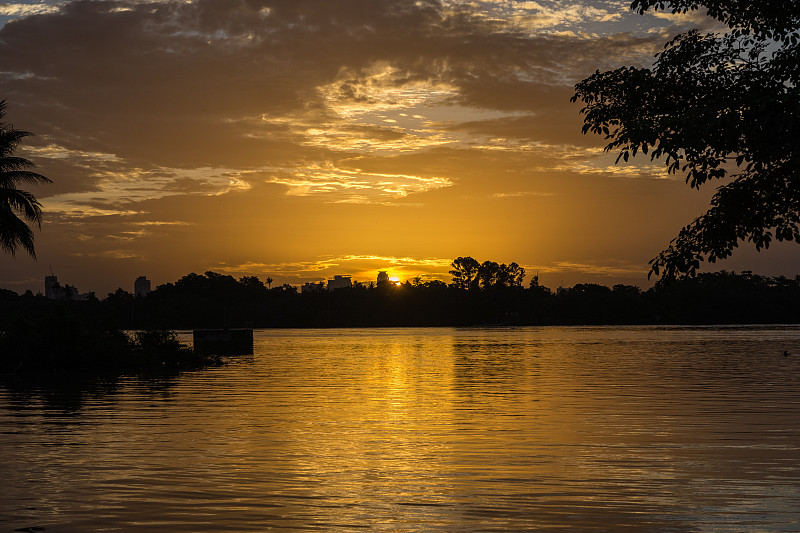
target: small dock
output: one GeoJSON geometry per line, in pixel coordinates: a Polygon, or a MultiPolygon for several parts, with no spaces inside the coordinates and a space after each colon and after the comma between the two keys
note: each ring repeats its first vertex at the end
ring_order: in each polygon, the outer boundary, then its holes
{"type": "Polygon", "coordinates": [[[193,340],[194,352],[198,354],[209,355],[249,355],[253,354],[253,330],[244,328],[230,329],[227,328],[223,329],[199,329],[193,330],[193,340]]]}

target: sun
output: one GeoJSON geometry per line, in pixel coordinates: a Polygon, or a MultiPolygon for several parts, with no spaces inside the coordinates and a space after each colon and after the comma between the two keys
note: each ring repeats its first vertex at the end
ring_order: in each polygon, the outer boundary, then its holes
{"type": "Polygon", "coordinates": [[[397,276],[390,276],[389,279],[390,282],[396,285],[400,285],[400,278],[397,276]]]}

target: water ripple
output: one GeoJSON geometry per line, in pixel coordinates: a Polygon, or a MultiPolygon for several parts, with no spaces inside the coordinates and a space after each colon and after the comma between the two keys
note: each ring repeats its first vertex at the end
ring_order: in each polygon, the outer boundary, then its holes
{"type": "Polygon", "coordinates": [[[84,531],[263,531],[267,530],[484,531],[660,531],[755,532],[800,531],[800,352],[800,327],[689,327],[318,330],[258,330],[255,354],[218,368],[188,373],[166,383],[132,379],[80,389],[23,390],[0,386],[1,526],[7,530],[84,531]]]}

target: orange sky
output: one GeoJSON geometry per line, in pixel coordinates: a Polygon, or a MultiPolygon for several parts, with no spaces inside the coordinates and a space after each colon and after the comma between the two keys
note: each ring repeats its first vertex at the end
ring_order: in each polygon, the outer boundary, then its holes
{"type": "MultiPolygon", "coordinates": [[[[575,83],[595,71],[623,65],[646,65],[668,39],[692,26],[711,27],[704,15],[632,14],[627,1],[570,1],[232,0],[181,2],[99,0],[86,2],[21,2],[0,4],[0,98],[8,100],[7,122],[35,133],[21,152],[55,183],[33,190],[43,202],[46,218],[36,241],[38,258],[0,256],[0,288],[40,291],[51,267],[61,281],[102,296],[120,286],[131,291],[134,277],[145,274],[156,285],[208,270],[295,284],[345,274],[370,282],[381,269],[404,279],[417,274],[447,280],[450,260],[459,256],[521,264],[549,287],[585,282],[647,285],[648,263],[686,223],[703,212],[713,190],[691,191],[680,176],[667,176],[662,165],[642,158],[616,167],[597,137],[580,135],[579,105],[568,102],[575,83]]],[[[800,251],[789,244],[759,255],[747,248],[712,268],[795,275],[800,251]]]]}

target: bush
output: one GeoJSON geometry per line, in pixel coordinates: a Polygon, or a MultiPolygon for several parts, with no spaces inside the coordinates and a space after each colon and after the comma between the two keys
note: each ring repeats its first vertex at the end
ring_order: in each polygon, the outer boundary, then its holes
{"type": "Polygon", "coordinates": [[[175,333],[168,330],[144,330],[129,336],[122,331],[107,327],[75,314],[62,307],[57,307],[41,315],[18,313],[7,322],[5,329],[0,335],[0,373],[60,374],[71,373],[113,375],[195,368],[218,364],[219,359],[197,356],[188,348],[180,344],[175,333]]]}

